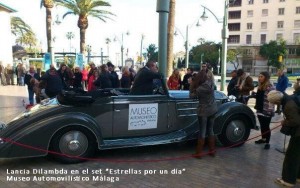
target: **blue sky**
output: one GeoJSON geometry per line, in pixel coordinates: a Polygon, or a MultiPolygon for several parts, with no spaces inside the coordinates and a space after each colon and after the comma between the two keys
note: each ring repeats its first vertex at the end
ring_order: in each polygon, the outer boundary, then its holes
{"type": "MultiPolygon", "coordinates": [[[[124,46],[129,52],[129,56],[136,56],[140,50],[140,45],[141,35],[145,34],[144,47],[147,47],[150,43],[158,44],[158,13],[156,13],[156,0],[107,0],[112,5],[110,11],[117,15],[112,22],[109,20],[105,23],[92,18],[88,19],[90,24],[86,36],[86,43],[92,46],[92,50],[94,54],[99,54],[102,47],[105,56],[107,52],[107,47],[105,43],[105,38],[110,38],[112,39],[116,36],[121,39],[121,34],[129,31],[130,35],[124,37],[124,46]]],[[[218,17],[222,18],[223,14],[224,0],[177,0],[176,9],[176,19],[175,23],[176,27],[180,29],[182,34],[185,36],[186,26],[192,24],[202,15],[203,9],[200,5],[204,5],[213,11],[218,17]]],[[[45,15],[45,9],[40,7],[40,0],[0,0],[0,2],[13,8],[18,11],[15,15],[23,18],[33,29],[41,43],[43,50],[46,50],[45,15]]],[[[73,16],[69,16],[64,19],[60,25],[54,26],[53,31],[56,38],[55,47],[56,51],[69,51],[69,42],[65,36],[68,31],[74,32],[75,37],[72,41],[72,51],[79,50],[79,30],[77,27],[77,17],[73,16]]],[[[190,30],[189,35],[191,45],[197,44],[197,39],[202,38],[213,41],[221,42],[221,24],[216,22],[212,15],[211,16],[206,22],[201,21],[201,27],[192,26],[190,30]]],[[[179,35],[175,38],[174,51],[176,52],[184,50],[184,38],[179,35]]],[[[109,47],[110,55],[113,56],[120,52],[120,44],[117,42],[112,42],[109,47]]],[[[67,11],[59,7],[53,9],[53,16],[59,15],[60,16],[67,11]]]]}

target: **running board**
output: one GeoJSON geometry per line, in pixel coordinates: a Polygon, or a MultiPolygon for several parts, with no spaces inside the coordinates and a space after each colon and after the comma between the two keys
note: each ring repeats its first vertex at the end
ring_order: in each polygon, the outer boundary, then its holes
{"type": "Polygon", "coordinates": [[[180,142],[186,139],[187,138],[187,134],[183,131],[177,131],[167,134],[159,135],[143,137],[130,138],[124,139],[105,140],[103,141],[103,145],[101,145],[100,149],[110,149],[115,148],[134,147],[152,145],[166,144],[171,143],[180,142]]]}

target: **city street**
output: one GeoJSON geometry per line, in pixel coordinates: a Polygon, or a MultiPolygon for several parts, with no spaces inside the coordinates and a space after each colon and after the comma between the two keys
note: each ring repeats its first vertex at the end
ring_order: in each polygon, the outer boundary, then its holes
{"type": "MultiPolygon", "coordinates": [[[[96,160],[86,162],[78,164],[61,164],[51,160],[46,157],[22,159],[0,159],[0,188],[5,187],[52,187],[50,188],[77,187],[116,187],[120,188],[163,187],[237,187],[248,188],[252,187],[265,188],[279,187],[274,182],[275,178],[281,177],[281,171],[284,155],[274,148],[283,148],[284,137],[279,131],[279,129],[274,129],[272,133],[270,150],[264,150],[262,145],[254,145],[254,138],[242,146],[235,148],[223,148],[219,146],[215,159],[209,156],[205,156],[201,159],[195,159],[188,156],[194,153],[195,146],[194,142],[138,148],[121,149],[115,150],[99,151],[95,157],[96,160]],[[47,177],[59,177],[68,178],[78,176],[80,182],[75,179],[59,180],[47,179],[47,177]],[[30,181],[23,181],[10,179],[11,176],[30,179],[30,181]],[[158,162],[154,162],[154,160],[163,159],[170,158],[170,160],[158,162]],[[47,173],[54,170],[55,174],[47,173]],[[130,160],[135,162],[127,162],[130,160]]],[[[23,86],[0,86],[0,121],[8,122],[18,114],[24,110],[23,99],[27,102],[27,88],[23,86]]],[[[259,135],[260,131],[252,130],[250,139],[259,135]]],[[[276,122],[282,118],[277,115],[271,121],[276,122]]],[[[251,98],[249,106],[253,107],[254,100],[251,98]]],[[[280,124],[273,122],[271,127],[275,127],[280,124]]],[[[289,88],[289,94],[293,90],[289,88]]],[[[298,183],[296,187],[300,187],[298,183]]]]}

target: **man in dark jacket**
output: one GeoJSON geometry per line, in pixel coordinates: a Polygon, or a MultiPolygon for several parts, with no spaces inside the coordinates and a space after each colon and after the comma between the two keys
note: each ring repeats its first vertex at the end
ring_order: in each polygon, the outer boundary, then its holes
{"type": "Polygon", "coordinates": [[[118,75],[114,70],[114,65],[110,62],[107,63],[108,70],[111,76],[112,89],[113,88],[118,88],[120,87],[120,83],[118,75]]]}
{"type": "Polygon", "coordinates": [[[162,77],[162,76],[158,71],[156,63],[152,61],[148,61],[150,62],[147,62],[146,66],[141,69],[137,74],[135,77],[133,85],[130,92],[131,95],[149,95],[153,94],[154,85],[153,84],[153,80],[156,79],[161,79],[162,77]]]}
{"type": "Polygon", "coordinates": [[[281,92],[284,93],[285,93],[286,88],[287,90],[289,80],[282,69],[279,69],[277,72],[278,80],[277,78],[276,90],[281,92]]]}
{"type": "Polygon", "coordinates": [[[237,86],[238,77],[237,76],[237,70],[233,70],[231,73],[231,76],[232,78],[229,83],[227,89],[228,94],[227,94],[228,96],[232,95],[236,97],[238,97],[238,91],[236,86],[237,86]]]}
{"type": "Polygon", "coordinates": [[[187,72],[184,77],[182,82],[183,88],[183,90],[189,90],[190,85],[189,80],[192,76],[193,74],[193,69],[192,68],[188,68],[187,71],[187,72]]]}
{"type": "Polygon", "coordinates": [[[45,91],[48,97],[51,98],[55,97],[57,95],[62,91],[63,87],[62,79],[61,78],[59,74],[53,66],[51,66],[49,70],[46,72],[44,76],[42,76],[41,80],[46,86],[45,91]]]}

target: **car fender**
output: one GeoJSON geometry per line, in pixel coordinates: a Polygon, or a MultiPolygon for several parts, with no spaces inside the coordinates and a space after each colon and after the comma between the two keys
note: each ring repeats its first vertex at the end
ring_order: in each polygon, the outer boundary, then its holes
{"type": "Polygon", "coordinates": [[[100,127],[93,117],[83,113],[77,112],[68,112],[46,118],[31,124],[16,132],[8,138],[12,142],[8,142],[0,147],[0,157],[24,157],[43,156],[48,154],[48,151],[52,137],[60,130],[66,127],[71,126],[80,126],[89,129],[94,135],[96,139],[98,144],[98,149],[103,142],[100,127]]]}
{"type": "Polygon", "coordinates": [[[223,127],[229,118],[235,115],[239,115],[243,116],[247,118],[248,125],[249,125],[251,129],[254,129],[256,125],[256,119],[254,114],[252,110],[247,106],[241,103],[235,102],[229,102],[222,104],[219,108],[217,113],[214,116],[214,133],[217,135],[221,133],[223,128],[223,127]]]}

